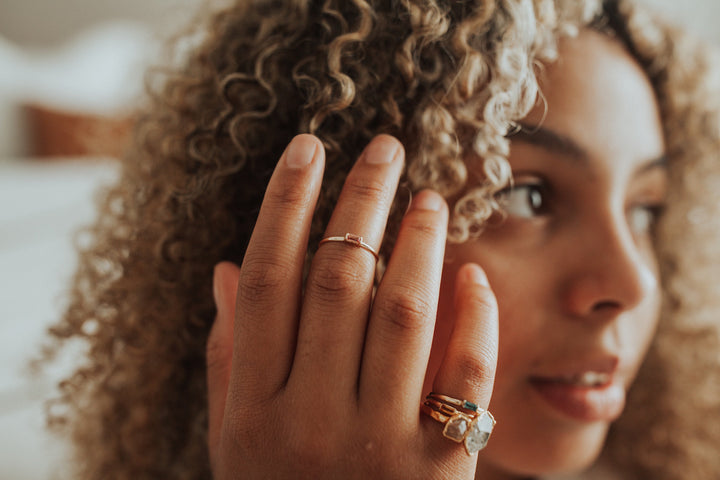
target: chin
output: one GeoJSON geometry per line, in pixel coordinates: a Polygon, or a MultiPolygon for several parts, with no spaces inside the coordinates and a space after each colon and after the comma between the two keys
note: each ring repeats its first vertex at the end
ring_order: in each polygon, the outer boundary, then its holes
{"type": "Polygon", "coordinates": [[[608,430],[608,424],[600,423],[595,425],[589,425],[584,428],[565,432],[528,432],[525,436],[515,437],[514,441],[507,443],[503,442],[502,429],[496,429],[489,445],[479,456],[478,471],[484,467],[514,475],[532,477],[578,473],[588,469],[594,464],[602,451],[608,430]]]}

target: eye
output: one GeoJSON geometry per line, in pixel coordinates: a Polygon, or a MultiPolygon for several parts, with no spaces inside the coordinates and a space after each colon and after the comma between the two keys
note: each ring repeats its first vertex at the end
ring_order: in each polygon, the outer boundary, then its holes
{"type": "Polygon", "coordinates": [[[547,189],[543,183],[533,182],[534,183],[519,184],[509,188],[499,193],[499,201],[505,212],[509,215],[521,218],[531,218],[542,215],[547,212],[547,189]]]}
{"type": "Polygon", "coordinates": [[[632,231],[636,234],[649,234],[653,229],[657,221],[663,210],[663,205],[638,205],[631,208],[628,213],[628,223],[632,231]]]}

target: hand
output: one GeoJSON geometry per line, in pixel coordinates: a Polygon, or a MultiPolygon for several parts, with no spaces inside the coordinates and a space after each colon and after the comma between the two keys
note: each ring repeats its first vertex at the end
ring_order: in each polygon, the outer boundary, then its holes
{"type": "MultiPolygon", "coordinates": [[[[419,412],[434,329],[446,237],[448,210],[443,198],[431,190],[417,193],[403,221],[391,259],[373,302],[371,295],[376,261],[369,251],[341,242],[329,242],[319,246],[303,291],[302,272],[313,211],[320,187],[324,163],[324,149],[317,138],[302,134],[291,141],[272,176],[241,268],[226,262],[216,265],[213,283],[218,314],[208,340],[207,352],[209,403],[209,453],[215,479],[255,478],[332,479],[474,478],[476,456],[468,456],[461,445],[442,437],[442,424],[419,412]]],[[[434,390],[454,397],[474,400],[487,409],[493,384],[497,351],[497,306],[482,269],[469,263],[459,270],[456,283],[454,331],[434,384],[434,390]]],[[[361,235],[377,252],[405,157],[398,140],[382,134],[370,143],[350,173],[326,231],[326,236],[361,235]]]]}

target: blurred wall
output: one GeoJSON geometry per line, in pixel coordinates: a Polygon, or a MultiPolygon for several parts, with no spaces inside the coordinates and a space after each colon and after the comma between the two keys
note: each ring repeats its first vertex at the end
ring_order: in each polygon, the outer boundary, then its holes
{"type": "MultiPolygon", "coordinates": [[[[78,30],[97,22],[113,19],[136,20],[171,29],[174,22],[183,21],[202,4],[208,2],[201,0],[0,0],[0,34],[13,41],[26,45],[47,44],[63,40],[78,30]]],[[[645,3],[657,6],[659,10],[666,12],[673,20],[690,28],[699,35],[720,44],[720,29],[716,28],[720,17],[720,0],[639,0],[645,3]]]]}
{"type": "Polygon", "coordinates": [[[720,20],[720,1],[716,0],[638,0],[642,3],[652,6],[662,13],[665,18],[670,19],[673,23],[683,26],[699,36],[716,44],[720,44],[720,30],[717,25],[720,20]]]}
{"type": "Polygon", "coordinates": [[[27,46],[44,46],[63,41],[72,36],[80,30],[97,23],[113,20],[122,20],[139,21],[161,29],[172,28],[174,24],[185,21],[203,4],[203,0],[0,0],[0,35],[13,42],[27,46]]]}
{"type": "MultiPolygon", "coordinates": [[[[186,25],[202,6],[227,0],[0,0],[0,158],[34,156],[39,154],[38,145],[49,145],[48,139],[41,132],[54,130],[42,125],[60,125],[64,128],[54,138],[70,138],[81,130],[68,130],[70,123],[58,114],[72,113],[80,115],[78,125],[90,125],[96,120],[84,121],[83,115],[106,115],[113,121],[133,106],[143,90],[143,73],[156,59],[162,39],[186,25]]],[[[52,155],[65,153],[53,150],[52,155]]]]}

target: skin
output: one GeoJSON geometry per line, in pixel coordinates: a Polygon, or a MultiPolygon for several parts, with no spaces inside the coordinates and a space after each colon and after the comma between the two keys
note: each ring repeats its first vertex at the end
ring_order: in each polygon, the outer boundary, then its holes
{"type": "MultiPolygon", "coordinates": [[[[511,163],[518,176],[507,221],[486,231],[479,240],[445,249],[448,209],[442,198],[432,190],[418,193],[404,219],[386,272],[371,305],[374,258],[368,251],[335,241],[319,247],[303,291],[302,270],[310,224],[321,181],[324,155],[320,142],[308,134],[296,137],[278,162],[242,265],[217,264],[213,281],[218,315],[208,340],[209,453],[215,478],[475,478],[502,478],[581,468],[593,460],[603,441],[609,422],[578,422],[529,395],[528,376],[547,373],[567,362],[587,362],[587,352],[609,352],[619,358],[613,375],[629,386],[654,331],[658,305],[657,277],[649,230],[635,228],[647,219],[646,203],[661,203],[664,193],[662,168],[645,168],[664,152],[653,95],[640,71],[619,46],[593,33],[584,33],[561,51],[561,62],[547,71],[548,114],[542,127],[571,139],[587,153],[583,162],[567,159],[527,138],[514,141],[511,163]],[[483,409],[489,405],[499,422],[488,448],[478,456],[467,456],[462,447],[442,437],[440,425],[417,409],[430,388],[455,397],[475,400],[483,409]],[[525,217],[522,186],[543,174],[561,194],[546,215],[525,217]],[[631,94],[635,104],[630,108],[621,100],[631,94]],[[499,349],[498,378],[493,391],[499,349]]],[[[381,243],[388,212],[405,159],[400,143],[383,134],[371,142],[350,173],[325,236],[359,233],[376,250],[381,243]]],[[[530,126],[542,123],[540,109],[525,119],[530,126]]]]}

